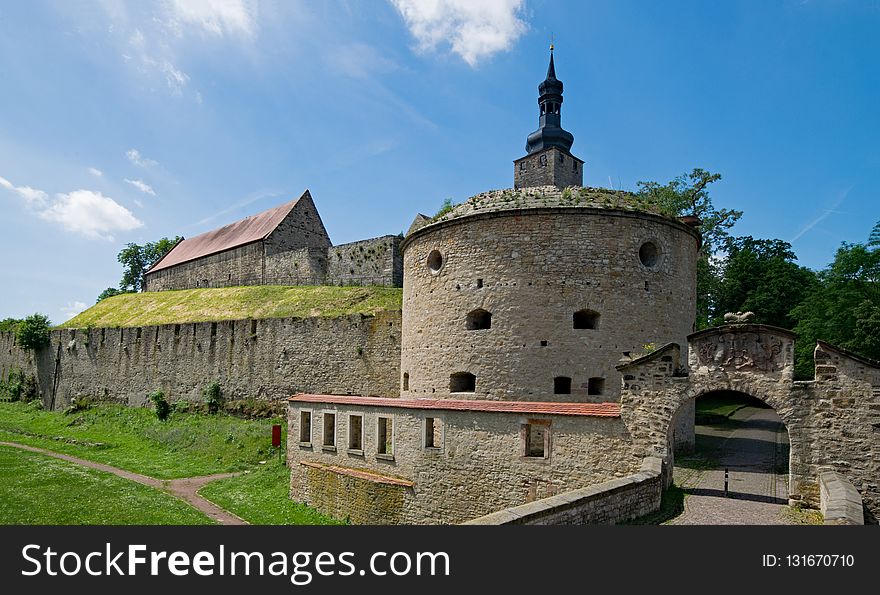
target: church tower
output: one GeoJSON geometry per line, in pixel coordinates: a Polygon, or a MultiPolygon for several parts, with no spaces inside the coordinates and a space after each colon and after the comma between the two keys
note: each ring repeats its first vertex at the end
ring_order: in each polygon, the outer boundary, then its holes
{"type": "Polygon", "coordinates": [[[552,45],[546,79],[538,86],[539,94],[538,103],[540,112],[539,119],[539,128],[528,136],[526,146],[527,155],[515,161],[514,188],[521,188],[539,186],[555,186],[560,188],[583,185],[583,161],[572,155],[570,149],[574,140],[573,135],[561,127],[561,107],[563,100],[563,83],[556,78],[552,45]]]}

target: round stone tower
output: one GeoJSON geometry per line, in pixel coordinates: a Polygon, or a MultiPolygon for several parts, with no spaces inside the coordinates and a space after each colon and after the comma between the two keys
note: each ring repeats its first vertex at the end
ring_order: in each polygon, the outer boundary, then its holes
{"type": "MultiPolygon", "coordinates": [[[[544,401],[617,401],[622,380],[615,367],[628,352],[633,358],[651,347],[676,342],[686,351],[686,336],[694,331],[696,267],[700,236],[694,228],[675,219],[646,211],[644,205],[629,193],[575,186],[559,187],[559,176],[546,166],[547,160],[567,155],[573,139],[552,130],[538,147],[529,136],[535,168],[545,167],[548,177],[536,185],[479,194],[442,216],[412,230],[402,243],[404,267],[401,390],[402,397],[544,401]]],[[[559,108],[542,106],[542,116],[559,108]]]]}

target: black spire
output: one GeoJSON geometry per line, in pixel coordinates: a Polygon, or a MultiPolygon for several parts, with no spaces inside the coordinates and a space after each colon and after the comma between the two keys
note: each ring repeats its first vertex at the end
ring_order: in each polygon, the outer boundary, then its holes
{"type": "Polygon", "coordinates": [[[539,96],[538,102],[540,109],[539,128],[528,136],[526,149],[529,154],[551,147],[556,147],[568,153],[574,141],[573,135],[561,128],[561,105],[563,101],[563,83],[556,78],[553,49],[551,44],[550,53],[550,59],[546,79],[538,86],[539,96]]]}

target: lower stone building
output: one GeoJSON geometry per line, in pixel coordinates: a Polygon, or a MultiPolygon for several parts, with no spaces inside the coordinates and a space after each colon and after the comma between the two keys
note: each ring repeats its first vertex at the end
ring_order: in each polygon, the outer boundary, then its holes
{"type": "MultiPolygon", "coordinates": [[[[364,524],[412,524],[459,523],[508,508],[544,499],[564,502],[586,487],[638,475],[648,460],[663,460],[663,486],[670,483],[676,433],[693,429],[693,402],[698,396],[719,391],[733,391],[756,398],[773,407],[787,427],[790,443],[789,502],[815,508],[820,507],[820,475],[833,470],[855,487],[863,501],[867,521],[880,517],[880,364],[821,342],[816,347],[816,378],[810,381],[793,381],[793,333],[764,325],[739,324],[705,330],[689,336],[686,362],[679,346],[672,342],[648,355],[620,361],[621,393],[620,403],[535,402],[444,399],[408,399],[299,394],[289,399],[288,461],[291,468],[291,498],[308,503],[327,514],[364,524]]],[[[635,515],[617,501],[631,496],[624,488],[643,484],[628,480],[615,484],[603,522],[617,522],[635,515]]]]}

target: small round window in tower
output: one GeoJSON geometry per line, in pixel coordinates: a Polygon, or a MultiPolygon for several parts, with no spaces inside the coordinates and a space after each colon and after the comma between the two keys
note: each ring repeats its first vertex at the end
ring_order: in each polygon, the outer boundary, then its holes
{"type": "Polygon", "coordinates": [[[659,265],[660,259],[660,252],[656,244],[653,241],[649,241],[642,244],[639,250],[639,258],[642,265],[653,270],[659,265]]]}
{"type": "Polygon", "coordinates": [[[432,274],[438,274],[444,263],[444,259],[441,253],[437,250],[432,250],[429,254],[427,260],[427,265],[432,274]]]}

